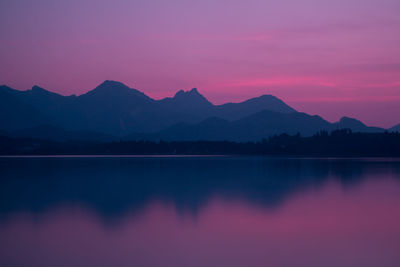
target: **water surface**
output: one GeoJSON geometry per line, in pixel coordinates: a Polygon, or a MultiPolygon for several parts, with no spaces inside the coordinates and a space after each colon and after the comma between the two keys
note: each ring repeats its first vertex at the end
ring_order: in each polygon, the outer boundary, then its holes
{"type": "Polygon", "coordinates": [[[400,266],[400,161],[385,159],[305,159],[222,157],[109,157],[49,158],[0,158],[0,266],[175,266],[342,266],[361,267],[376,266],[400,266]]]}

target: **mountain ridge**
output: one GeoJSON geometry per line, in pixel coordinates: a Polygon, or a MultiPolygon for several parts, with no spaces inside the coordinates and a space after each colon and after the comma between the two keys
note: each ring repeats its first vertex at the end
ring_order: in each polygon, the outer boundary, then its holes
{"type": "Polygon", "coordinates": [[[308,135],[320,130],[330,131],[336,129],[349,128],[355,131],[368,132],[380,132],[385,129],[367,126],[358,120],[346,117],[335,123],[331,123],[318,116],[313,116],[297,111],[275,96],[266,94],[236,103],[227,103],[219,105],[214,105],[195,88],[187,91],[181,90],[177,91],[173,97],[168,97],[158,100],[151,98],[141,91],[127,86],[121,82],[106,80],[95,88],[81,95],[62,96],[35,85],[30,90],[20,91],[4,85],[0,87],[0,116],[1,130],[11,133],[44,125],[52,125],[68,132],[68,134],[53,130],[61,135],[72,136],[71,132],[93,132],[100,133],[110,136],[140,136],[145,140],[146,136],[159,137],[176,135],[186,139],[195,138],[222,138],[231,136],[233,140],[242,140],[266,137],[271,134],[286,133],[299,133],[308,135]],[[181,132],[175,132],[178,128],[181,132]],[[218,134],[216,129],[220,129],[218,134]]]}
{"type": "MultiPolygon", "coordinates": [[[[258,141],[269,136],[283,134],[309,136],[321,131],[333,131],[341,128],[334,123],[330,123],[317,115],[310,115],[302,112],[290,113],[281,113],[264,110],[233,122],[216,117],[211,117],[197,124],[179,123],[156,133],[136,133],[124,137],[121,139],[130,141],[145,140],[157,141],[161,140],[170,141],[236,141],[242,142],[251,141],[258,141]]],[[[385,130],[377,128],[376,132],[382,132],[385,130]]],[[[366,126],[365,132],[372,132],[366,126]]]]}

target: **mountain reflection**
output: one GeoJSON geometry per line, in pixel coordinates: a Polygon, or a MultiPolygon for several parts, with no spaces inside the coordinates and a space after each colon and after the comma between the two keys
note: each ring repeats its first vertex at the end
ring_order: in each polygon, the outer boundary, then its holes
{"type": "Polygon", "coordinates": [[[191,213],[196,215],[212,197],[218,197],[228,201],[240,201],[270,209],[276,209],[285,201],[298,192],[312,188],[317,189],[332,179],[339,181],[343,187],[356,185],[368,177],[376,177],[388,174],[400,177],[400,162],[396,161],[363,160],[295,159],[223,157],[190,157],[164,158],[160,157],[136,158],[92,158],[0,158],[0,168],[2,173],[0,181],[0,217],[3,221],[17,212],[29,212],[38,215],[66,206],[79,206],[88,207],[106,222],[122,219],[125,215],[140,212],[152,201],[159,201],[174,205],[178,213],[191,213]]]}

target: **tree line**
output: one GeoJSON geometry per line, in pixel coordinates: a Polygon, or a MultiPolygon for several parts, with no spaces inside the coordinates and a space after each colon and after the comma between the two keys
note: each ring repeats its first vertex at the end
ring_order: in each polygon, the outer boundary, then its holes
{"type": "Polygon", "coordinates": [[[282,156],[326,156],[333,157],[337,156],[352,157],[400,157],[400,132],[370,133],[355,133],[348,129],[343,129],[330,132],[321,131],[310,137],[304,137],[299,134],[295,135],[282,134],[272,136],[256,142],[207,141],[133,141],[96,142],[75,140],[63,141],[46,140],[29,138],[16,138],[5,136],[0,136],[0,155],[7,155],[122,155],[259,155],[282,156]]]}

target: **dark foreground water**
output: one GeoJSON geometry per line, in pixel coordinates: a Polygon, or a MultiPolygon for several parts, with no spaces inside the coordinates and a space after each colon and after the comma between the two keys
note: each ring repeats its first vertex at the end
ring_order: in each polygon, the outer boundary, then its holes
{"type": "Polygon", "coordinates": [[[375,267],[400,266],[400,162],[391,160],[289,159],[210,157],[175,158],[0,158],[0,266],[150,266],[176,267],[185,266],[230,266],[302,266],[306,267],[323,266],[375,267]]]}

